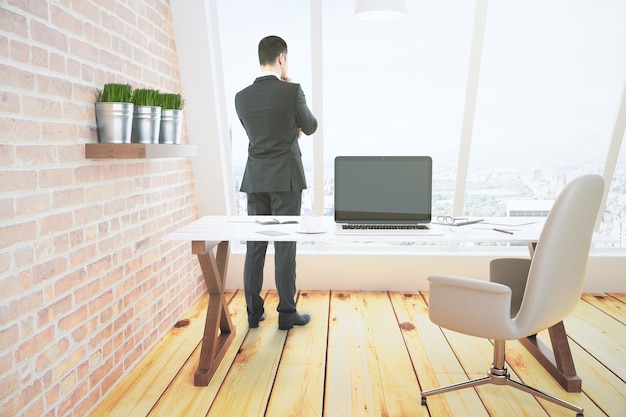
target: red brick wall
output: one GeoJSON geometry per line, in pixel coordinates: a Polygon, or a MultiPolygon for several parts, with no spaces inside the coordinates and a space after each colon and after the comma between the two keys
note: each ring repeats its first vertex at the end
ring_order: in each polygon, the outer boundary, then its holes
{"type": "Polygon", "coordinates": [[[84,416],[126,372],[127,373],[205,290],[199,269],[187,242],[163,242],[164,235],[197,218],[191,161],[183,158],[140,160],[87,160],[83,144],[97,142],[94,111],[95,90],[107,82],[128,82],[134,87],[158,88],[163,91],[180,92],[178,64],[168,0],[86,0],[82,1],[2,0],[0,4],[0,416],[84,416]]]}

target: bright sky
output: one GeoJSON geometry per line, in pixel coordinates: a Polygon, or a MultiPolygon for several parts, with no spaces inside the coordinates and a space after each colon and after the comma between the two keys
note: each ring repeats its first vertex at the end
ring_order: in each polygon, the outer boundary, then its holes
{"type": "MultiPolygon", "coordinates": [[[[626,75],[626,0],[526,0],[522,2],[489,0],[471,155],[478,160],[511,158],[534,161],[538,158],[572,160],[605,159],[626,75]]],[[[474,21],[474,3],[466,0],[408,0],[410,17],[396,22],[359,22],[352,17],[353,1],[323,0],[324,79],[324,147],[329,161],[336,154],[373,153],[411,153],[432,155],[435,160],[456,161],[461,128],[471,39],[474,21]]],[[[291,76],[302,84],[310,106],[312,102],[309,1],[218,0],[218,5],[229,117],[233,124],[233,158],[245,160],[246,139],[234,112],[234,94],[252,82],[258,73],[257,44],[262,37],[273,33],[283,37],[290,47],[289,62],[291,76]]],[[[305,139],[303,152],[310,156],[305,139]]]]}

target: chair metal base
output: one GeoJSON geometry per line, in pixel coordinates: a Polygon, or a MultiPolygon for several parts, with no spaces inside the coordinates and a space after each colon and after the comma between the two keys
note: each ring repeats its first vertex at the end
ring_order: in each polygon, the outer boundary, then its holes
{"type": "Polygon", "coordinates": [[[507,385],[525,392],[575,411],[577,412],[576,417],[583,417],[583,408],[577,406],[520,382],[511,379],[504,361],[504,349],[505,341],[500,341],[496,340],[494,343],[494,363],[485,377],[475,379],[433,389],[422,391],[421,396],[421,404],[426,406],[426,397],[432,395],[439,394],[470,387],[475,387],[489,383],[497,385],[507,385]]]}

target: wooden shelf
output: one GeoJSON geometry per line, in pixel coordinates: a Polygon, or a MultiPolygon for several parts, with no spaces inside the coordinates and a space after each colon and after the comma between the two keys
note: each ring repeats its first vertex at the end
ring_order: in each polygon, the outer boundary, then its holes
{"type": "Polygon", "coordinates": [[[85,157],[92,159],[134,159],[157,158],[188,157],[196,156],[196,146],[192,145],[168,144],[152,144],[130,143],[119,144],[107,143],[89,143],[85,145],[85,157]]]}

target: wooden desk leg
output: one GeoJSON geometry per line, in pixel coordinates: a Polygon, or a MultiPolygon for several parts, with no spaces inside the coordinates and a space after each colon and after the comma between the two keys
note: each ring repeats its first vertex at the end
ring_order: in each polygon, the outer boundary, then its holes
{"type": "MultiPolygon", "coordinates": [[[[563,321],[561,321],[548,329],[552,347],[552,352],[541,341],[537,340],[536,335],[531,336],[520,340],[522,344],[544,367],[567,392],[581,392],[582,388],[582,382],[581,378],[577,376],[563,321]]],[[[530,253],[532,258],[536,246],[536,242],[529,244],[530,253]]]]}
{"type": "Polygon", "coordinates": [[[208,290],[209,300],[199,363],[198,368],[194,376],[194,386],[207,386],[227,351],[235,335],[235,329],[233,325],[224,292],[224,288],[229,255],[229,241],[218,242],[215,256],[212,250],[216,242],[192,241],[192,253],[197,255],[208,290]]]}
{"type": "Polygon", "coordinates": [[[577,376],[566,333],[563,322],[560,322],[548,329],[552,347],[552,352],[541,341],[537,340],[536,335],[531,336],[520,340],[522,344],[544,367],[567,392],[581,392],[582,386],[582,382],[581,378],[577,376]]]}

